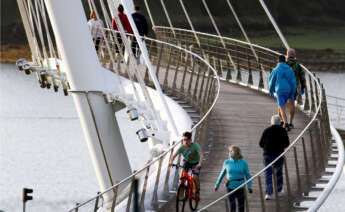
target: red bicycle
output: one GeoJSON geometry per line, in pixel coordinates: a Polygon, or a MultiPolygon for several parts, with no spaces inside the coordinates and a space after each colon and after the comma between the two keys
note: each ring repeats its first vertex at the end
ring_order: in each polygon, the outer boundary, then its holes
{"type": "MultiPolygon", "coordinates": [[[[193,178],[191,174],[189,174],[189,170],[185,171],[184,168],[181,174],[180,181],[177,191],[176,200],[176,212],[182,212],[184,211],[185,203],[188,198],[189,202],[190,210],[194,211],[196,210],[199,202],[199,198],[195,198],[196,196],[197,195],[193,195],[193,190],[196,190],[196,185],[193,178]]],[[[174,167],[179,168],[183,168],[183,166],[177,164],[173,164],[174,167]]]]}

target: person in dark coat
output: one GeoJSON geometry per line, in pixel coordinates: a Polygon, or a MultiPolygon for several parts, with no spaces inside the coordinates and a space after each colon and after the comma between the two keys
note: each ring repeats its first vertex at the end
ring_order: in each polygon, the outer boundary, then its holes
{"type": "MultiPolygon", "coordinates": [[[[148,34],[148,24],[145,16],[140,12],[140,8],[139,6],[135,6],[134,11],[135,11],[132,15],[132,17],[138,30],[140,36],[147,36],[148,34]]],[[[138,44],[135,37],[134,38],[132,44],[132,50],[134,55],[136,56],[137,54],[138,44]]]]}
{"type": "MultiPolygon", "coordinates": [[[[279,115],[273,115],[271,119],[271,126],[265,129],[260,140],[259,145],[263,149],[264,165],[266,166],[275,160],[279,155],[283,153],[285,148],[289,147],[289,138],[287,132],[280,124],[281,120],[279,115]]],[[[271,196],[273,192],[272,175],[273,168],[276,174],[277,180],[277,184],[278,196],[282,196],[284,194],[283,187],[283,173],[284,157],[279,158],[270,168],[266,169],[265,174],[266,194],[265,199],[267,200],[271,199],[271,196]]]]}

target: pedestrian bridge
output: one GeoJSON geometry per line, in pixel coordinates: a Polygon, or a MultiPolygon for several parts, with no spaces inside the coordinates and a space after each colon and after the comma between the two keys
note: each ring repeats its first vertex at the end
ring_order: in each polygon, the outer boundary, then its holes
{"type": "MultiPolygon", "coordinates": [[[[287,159],[284,165],[284,196],[278,198],[276,189],[273,200],[264,201],[264,171],[272,165],[264,167],[261,149],[258,144],[262,132],[269,124],[270,117],[277,111],[275,100],[268,98],[268,77],[275,64],[276,58],[280,53],[251,43],[221,36],[219,32],[215,35],[190,30],[175,28],[171,25],[167,27],[154,25],[156,39],[141,37],[145,45],[140,47],[136,55],[145,55],[147,51],[149,62],[133,54],[130,45],[133,35],[126,35],[120,26],[120,32],[111,31],[110,16],[106,6],[102,1],[99,9],[91,0],[88,7],[97,11],[97,17],[101,13],[105,20],[101,45],[97,53],[100,64],[117,78],[122,93],[115,96],[110,95],[104,91],[99,93],[105,96],[105,104],[114,104],[120,101],[125,107],[141,109],[142,101],[130,99],[121,83],[125,79],[132,83],[134,92],[140,88],[147,101],[142,112],[144,117],[151,117],[143,120],[145,126],[151,126],[152,119],[160,125],[160,115],[155,112],[151,96],[152,90],[158,93],[161,87],[163,92],[177,103],[188,113],[193,123],[192,129],[195,136],[194,141],[200,143],[206,156],[200,176],[201,188],[201,200],[198,207],[200,211],[227,211],[229,206],[225,189],[220,189],[216,194],[213,189],[224,160],[228,158],[228,145],[238,145],[249,165],[254,193],[246,195],[246,211],[315,211],[320,207],[337,182],[344,162],[344,152],[339,135],[329,121],[326,98],[326,92],[318,78],[302,65],[307,84],[304,96],[297,96],[297,111],[295,117],[295,128],[289,133],[290,145],[281,156],[287,159]],[[124,42],[120,44],[117,39],[119,33],[124,42]],[[125,48],[124,52],[116,51],[125,48]]],[[[179,173],[173,168],[168,167],[168,160],[180,144],[182,140],[175,140],[166,148],[139,170],[97,193],[94,197],[70,207],[72,211],[131,211],[137,209],[141,211],[174,211],[176,191],[179,173]]],[[[39,0],[33,5],[22,0],[18,0],[23,20],[30,22],[27,26],[34,61],[25,67],[25,60],[17,64],[20,69],[37,74],[41,87],[62,87],[68,95],[68,80],[59,68],[61,57],[56,53],[53,38],[49,33],[43,33],[42,28],[48,29],[45,7],[39,0]],[[55,59],[54,68],[48,71],[43,71],[49,66],[47,61],[51,58],[55,59]]],[[[177,158],[175,162],[180,163],[181,158],[177,158]]],[[[148,127],[143,130],[153,130],[148,127]]],[[[241,187],[246,187],[246,181],[241,187]]],[[[91,113],[93,108],[89,105],[91,113]]]]}

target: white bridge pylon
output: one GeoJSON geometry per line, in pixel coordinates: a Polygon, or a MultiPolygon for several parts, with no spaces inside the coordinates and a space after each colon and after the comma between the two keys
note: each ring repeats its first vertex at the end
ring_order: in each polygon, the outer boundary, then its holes
{"type": "MultiPolygon", "coordinates": [[[[56,40],[57,48],[60,58],[55,67],[60,67],[67,75],[71,91],[81,122],[82,127],[101,189],[105,190],[132,173],[116,117],[113,113],[127,106],[129,118],[133,120],[140,119],[144,130],[138,131],[139,138],[144,140],[149,136],[149,146],[154,153],[159,154],[173,142],[177,140],[179,134],[191,128],[192,122],[184,110],[177,105],[174,101],[163,95],[148,55],[146,47],[142,44],[132,18],[129,18],[138,40],[146,63],[150,72],[151,77],[156,89],[148,88],[143,82],[143,78],[139,70],[141,66],[137,64],[130,58],[128,72],[134,73],[138,80],[138,83],[122,77],[103,68],[100,63],[90,33],[81,1],[58,0],[60,1],[46,0],[46,7],[56,40]],[[180,115],[172,117],[170,110],[180,115]],[[177,129],[175,123],[178,118],[180,123],[177,129]]],[[[126,51],[133,57],[130,46],[127,39],[122,39],[125,40],[126,51]]],[[[121,26],[120,31],[123,37],[127,38],[121,26]]],[[[36,70],[36,74],[40,75],[40,70],[36,70]]],[[[112,199],[110,194],[106,199],[112,199]]]]}

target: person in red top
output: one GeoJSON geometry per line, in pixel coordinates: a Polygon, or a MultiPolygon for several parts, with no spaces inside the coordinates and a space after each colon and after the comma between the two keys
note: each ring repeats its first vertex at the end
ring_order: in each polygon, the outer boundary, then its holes
{"type": "MultiPolygon", "coordinates": [[[[118,15],[122,25],[126,33],[128,33],[133,34],[133,32],[128,19],[126,14],[124,14],[124,9],[122,5],[120,4],[118,7],[118,15]]],[[[114,30],[118,31],[117,23],[116,23],[115,19],[112,19],[112,25],[114,30]]]]}
{"type": "MultiPolygon", "coordinates": [[[[124,9],[122,5],[120,4],[118,7],[118,15],[121,22],[123,28],[126,33],[134,34],[133,33],[133,32],[126,14],[124,14],[124,9]]],[[[117,24],[114,18],[112,20],[112,26],[115,31],[119,31],[118,28],[117,24]]],[[[122,41],[121,37],[119,33],[117,33],[117,38],[119,45],[123,46],[122,45],[122,41]]],[[[116,52],[119,52],[117,45],[116,47],[116,52]]],[[[123,53],[124,48],[125,47],[121,47],[123,53]]]]}

